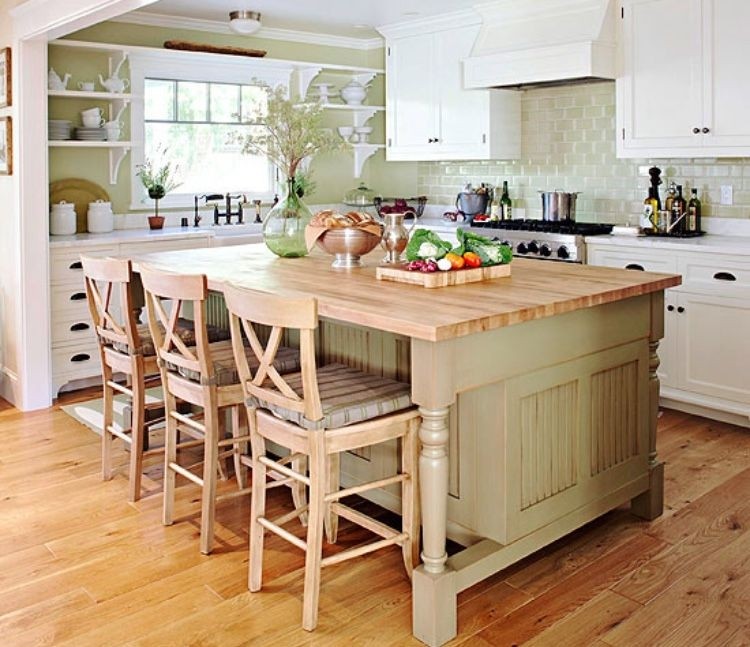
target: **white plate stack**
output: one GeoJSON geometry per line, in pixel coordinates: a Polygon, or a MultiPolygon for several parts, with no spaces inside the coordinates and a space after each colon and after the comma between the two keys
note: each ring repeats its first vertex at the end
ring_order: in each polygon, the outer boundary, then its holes
{"type": "Polygon", "coordinates": [[[107,132],[105,128],[99,127],[90,128],[88,127],[77,127],[75,130],[75,136],[76,140],[85,141],[105,141],[107,138],[107,132]]]}
{"type": "Polygon", "coordinates": [[[71,132],[72,122],[68,120],[48,120],[48,136],[49,140],[71,140],[71,132]]]}

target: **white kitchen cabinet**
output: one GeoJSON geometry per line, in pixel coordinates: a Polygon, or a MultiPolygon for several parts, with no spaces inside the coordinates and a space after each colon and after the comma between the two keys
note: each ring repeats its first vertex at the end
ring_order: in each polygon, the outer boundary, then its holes
{"type": "Polygon", "coordinates": [[[750,95],[750,68],[747,64],[750,46],[744,32],[750,20],[750,4],[745,0],[625,0],[622,12],[621,49],[622,68],[616,82],[618,135],[617,140],[617,157],[691,157],[750,156],[750,124],[746,118],[750,95]]]}
{"type": "Polygon", "coordinates": [[[386,54],[386,159],[390,161],[504,159],[519,158],[521,129],[520,93],[512,90],[464,90],[462,60],[469,56],[480,25],[448,26],[434,20],[425,24],[395,27],[384,31],[387,39],[386,54]]]}
{"type": "Polygon", "coordinates": [[[750,257],[721,254],[703,251],[688,252],[623,246],[615,250],[609,245],[592,243],[588,245],[589,264],[682,274],[683,285],[665,291],[665,333],[659,347],[660,365],[658,372],[662,387],[662,397],[672,405],[685,404],[701,408],[710,418],[712,410],[743,416],[746,424],[750,409],[750,339],[746,333],[750,328],[750,257]]]}

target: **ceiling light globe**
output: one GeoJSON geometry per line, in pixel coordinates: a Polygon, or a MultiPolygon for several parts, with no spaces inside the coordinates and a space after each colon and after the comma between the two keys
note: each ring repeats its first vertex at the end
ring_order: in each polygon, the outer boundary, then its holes
{"type": "Polygon", "coordinates": [[[261,26],[261,14],[258,12],[237,10],[229,13],[230,21],[229,25],[231,30],[238,34],[249,35],[256,32],[261,26]]]}

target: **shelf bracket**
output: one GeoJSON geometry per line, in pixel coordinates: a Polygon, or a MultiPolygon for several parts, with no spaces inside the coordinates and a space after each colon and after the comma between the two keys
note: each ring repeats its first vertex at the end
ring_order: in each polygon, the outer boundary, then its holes
{"type": "Polygon", "coordinates": [[[109,160],[110,180],[110,184],[113,185],[117,184],[117,178],[119,173],[120,165],[130,150],[130,147],[109,148],[109,160]]]}
{"type": "Polygon", "coordinates": [[[312,66],[302,68],[297,71],[299,98],[304,101],[310,86],[313,79],[321,72],[323,68],[319,66],[317,67],[312,66]]]}
{"type": "Polygon", "coordinates": [[[366,86],[373,80],[376,75],[376,72],[369,72],[365,73],[357,73],[352,76],[353,80],[359,83],[364,86],[366,86]]]}
{"type": "Polygon", "coordinates": [[[384,146],[380,145],[375,145],[361,144],[352,146],[354,154],[354,177],[358,179],[361,177],[364,164],[375,152],[384,146]]]}
{"type": "Polygon", "coordinates": [[[354,127],[361,127],[366,125],[367,121],[369,121],[378,111],[375,109],[368,110],[365,105],[353,112],[353,123],[354,127]]]}

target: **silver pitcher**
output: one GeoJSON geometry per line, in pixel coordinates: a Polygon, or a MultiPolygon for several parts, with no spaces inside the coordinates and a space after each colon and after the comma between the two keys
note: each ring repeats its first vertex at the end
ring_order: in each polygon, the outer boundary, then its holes
{"type": "Polygon", "coordinates": [[[388,214],[381,214],[384,222],[384,228],[380,244],[382,248],[386,251],[386,255],[382,262],[389,264],[396,264],[401,262],[401,255],[408,243],[411,232],[416,224],[416,218],[414,218],[411,227],[407,229],[404,224],[405,214],[401,213],[390,213],[388,214]]]}

